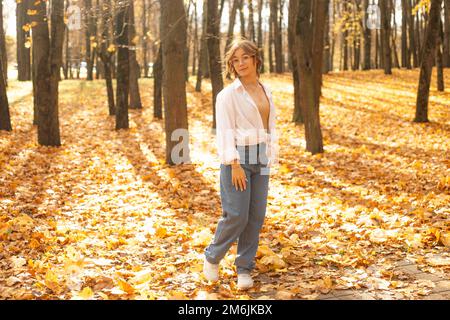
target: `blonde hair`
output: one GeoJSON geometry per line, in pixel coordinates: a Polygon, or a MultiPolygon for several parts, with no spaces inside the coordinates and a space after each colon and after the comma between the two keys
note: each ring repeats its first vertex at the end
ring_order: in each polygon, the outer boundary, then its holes
{"type": "Polygon", "coordinates": [[[256,66],[257,76],[260,77],[260,68],[262,64],[262,58],[261,60],[260,50],[254,42],[244,39],[237,39],[232,42],[227,51],[225,55],[225,72],[227,76],[233,74],[237,79],[238,75],[233,65],[232,60],[233,56],[237,49],[241,49],[247,54],[255,58],[256,62],[256,66]]]}

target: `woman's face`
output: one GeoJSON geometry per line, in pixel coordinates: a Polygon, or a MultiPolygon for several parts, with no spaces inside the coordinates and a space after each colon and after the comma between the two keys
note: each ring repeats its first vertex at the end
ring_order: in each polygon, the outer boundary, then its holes
{"type": "Polygon", "coordinates": [[[235,52],[231,60],[232,64],[238,75],[240,77],[252,76],[257,74],[256,65],[256,59],[252,56],[246,53],[243,49],[239,48],[238,48],[235,52]]]}

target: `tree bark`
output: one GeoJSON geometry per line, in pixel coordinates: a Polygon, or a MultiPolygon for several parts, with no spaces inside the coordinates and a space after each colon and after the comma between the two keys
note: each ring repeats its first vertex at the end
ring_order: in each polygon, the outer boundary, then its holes
{"type": "MultiPolygon", "coordinates": [[[[8,71],[7,73],[8,68],[7,57],[6,44],[5,33],[3,25],[3,6],[0,6],[0,54],[2,57],[2,61],[3,65],[2,68],[6,85],[7,85],[8,75],[8,71]]],[[[4,0],[0,0],[1,3],[4,0]]]]}
{"type": "Polygon", "coordinates": [[[220,52],[219,31],[219,25],[217,17],[218,8],[217,7],[217,0],[208,0],[207,27],[207,32],[208,36],[207,38],[209,61],[211,82],[212,86],[213,103],[212,107],[213,111],[213,129],[217,128],[216,127],[216,115],[215,111],[216,99],[217,94],[223,89],[223,84],[221,62],[220,52]]]}
{"type": "Polygon", "coordinates": [[[444,50],[443,54],[444,66],[448,68],[450,68],[450,0],[443,0],[445,1],[444,8],[444,35],[443,50],[444,50]]]}
{"type": "Polygon", "coordinates": [[[46,14],[47,10],[46,2],[40,1],[33,4],[32,10],[36,10],[36,14],[31,16],[35,24],[32,31],[34,63],[35,99],[37,108],[38,142],[40,145],[51,146],[61,146],[59,126],[58,105],[58,90],[60,74],[60,70],[62,65],[62,52],[65,27],[64,22],[64,3],[61,1],[52,1],[51,6],[51,39],[50,37],[48,23],[46,14]]]}
{"type": "Polygon", "coordinates": [[[381,44],[383,56],[383,66],[385,74],[392,74],[391,58],[390,35],[390,16],[388,8],[388,0],[384,1],[380,1],[379,5],[381,14],[381,44]]]}
{"type": "Polygon", "coordinates": [[[207,39],[207,22],[206,17],[207,19],[207,0],[203,0],[203,5],[202,30],[200,46],[200,52],[199,56],[197,73],[196,88],[196,92],[201,92],[201,88],[202,78],[206,76],[207,71],[209,68],[208,58],[207,39]]]}
{"type": "Polygon", "coordinates": [[[299,78],[299,70],[297,57],[296,50],[297,46],[296,41],[296,21],[298,9],[298,0],[290,0],[289,3],[288,30],[288,45],[291,57],[293,79],[294,85],[294,108],[292,122],[299,124],[304,124],[304,118],[302,114],[300,91],[301,93],[299,78]]]}
{"type": "Polygon", "coordinates": [[[305,117],[305,127],[306,149],[313,154],[319,153],[323,153],[323,140],[320,126],[318,89],[316,85],[320,83],[317,77],[320,73],[322,59],[314,59],[313,56],[316,52],[323,51],[323,22],[326,14],[325,1],[317,1],[314,12],[311,12],[311,1],[307,0],[299,0],[298,14],[296,28],[296,34],[297,56],[299,67],[300,82],[302,85],[301,90],[302,105],[304,108],[303,113],[305,117]],[[314,29],[311,24],[311,14],[313,15],[314,25],[314,29]],[[318,65],[314,64],[318,61],[318,65]]]}
{"type": "MultiPolygon", "coordinates": [[[[227,51],[233,39],[236,16],[237,10],[240,4],[240,0],[234,0],[232,4],[231,10],[230,13],[228,27],[227,38],[225,47],[225,51],[227,51]]],[[[231,0],[230,0],[230,4],[231,2],[231,0]]]]}
{"type": "Polygon", "coordinates": [[[405,3],[405,9],[407,13],[408,27],[408,36],[409,40],[408,55],[408,60],[410,61],[412,55],[413,61],[413,66],[414,68],[418,67],[418,58],[415,38],[414,33],[414,17],[412,16],[411,7],[411,1],[413,0],[406,0],[405,3]]]}
{"type": "Polygon", "coordinates": [[[194,36],[193,49],[192,68],[192,76],[196,76],[197,57],[199,49],[198,42],[199,44],[198,33],[198,21],[197,6],[197,2],[193,2],[194,8],[194,36]]]}
{"type": "Polygon", "coordinates": [[[139,65],[137,61],[136,52],[137,39],[136,38],[135,20],[134,9],[134,5],[133,1],[129,1],[129,29],[128,27],[129,34],[129,41],[130,45],[129,52],[129,61],[130,65],[129,69],[130,73],[129,75],[130,85],[130,90],[129,97],[130,95],[129,108],[132,109],[142,109],[142,105],[141,100],[138,81],[140,72],[139,71],[139,65]]]}
{"type": "Polygon", "coordinates": [[[112,52],[108,51],[109,46],[108,21],[112,20],[112,9],[111,0],[104,0],[102,4],[101,33],[100,60],[102,60],[104,68],[104,72],[107,91],[108,101],[108,105],[109,115],[112,116],[116,114],[116,110],[114,98],[114,91],[113,87],[111,66],[112,62],[112,52]]]}
{"type": "MultiPolygon", "coordinates": [[[[3,58],[0,54],[0,130],[12,131],[11,121],[10,117],[8,100],[6,86],[6,80],[4,76],[3,67],[3,58]]],[[[2,10],[2,1],[0,1],[0,14],[2,10]]],[[[2,15],[0,15],[0,23],[4,22],[3,21],[2,15]]]]}
{"type": "MultiPolygon", "coordinates": [[[[240,32],[241,38],[246,38],[245,21],[245,17],[243,9],[244,1],[245,0],[240,0],[239,6],[240,22],[240,32]]],[[[220,19],[219,20],[220,22],[220,19]]],[[[219,24],[220,26],[220,23],[219,24]]]]}
{"type": "Polygon", "coordinates": [[[263,43],[264,43],[263,39],[262,26],[262,14],[263,4],[263,0],[259,0],[258,3],[258,31],[257,42],[258,48],[262,51],[260,52],[262,61],[261,69],[261,73],[265,73],[264,53],[263,43]]]}
{"type": "Polygon", "coordinates": [[[249,19],[248,24],[248,37],[252,42],[256,42],[255,28],[254,23],[254,15],[253,2],[252,0],[248,0],[249,19]]]}
{"type": "Polygon", "coordinates": [[[402,0],[402,28],[401,41],[402,39],[401,46],[401,66],[404,68],[411,69],[411,67],[408,55],[407,40],[407,6],[406,4],[408,0],[402,0]]]}
{"type": "Polygon", "coordinates": [[[279,0],[270,0],[270,13],[272,29],[272,34],[274,43],[275,51],[275,73],[282,73],[283,71],[282,56],[282,52],[281,31],[279,27],[278,17],[279,5],[279,0]]]}
{"type": "Polygon", "coordinates": [[[128,116],[129,102],[130,69],[129,54],[129,33],[128,26],[130,10],[128,1],[124,1],[116,0],[117,9],[116,16],[116,31],[115,36],[117,40],[117,76],[116,99],[117,104],[116,111],[116,129],[125,129],[129,128],[129,114],[128,116]]]}
{"type": "Polygon", "coordinates": [[[369,0],[363,0],[364,18],[365,23],[363,24],[364,26],[364,53],[363,70],[370,70],[371,68],[371,30],[368,26],[367,23],[368,19],[368,15],[367,13],[369,4],[369,0]]]}
{"type": "Polygon", "coordinates": [[[437,78],[437,90],[443,92],[444,90],[444,80],[443,61],[443,54],[441,46],[442,46],[443,38],[443,28],[442,21],[443,20],[439,19],[438,30],[438,32],[436,36],[436,56],[437,78]]]}
{"type": "Polygon", "coordinates": [[[16,12],[16,27],[17,53],[18,75],[18,81],[27,81],[31,80],[31,63],[30,48],[25,46],[26,41],[30,36],[30,31],[25,31],[23,27],[27,24],[28,20],[27,9],[28,11],[28,4],[29,0],[23,0],[17,3],[16,12]]]}
{"type": "Polygon", "coordinates": [[[419,84],[416,105],[416,113],[414,122],[428,122],[428,106],[430,83],[435,50],[436,46],[436,38],[438,34],[439,21],[440,17],[440,11],[442,0],[431,0],[430,16],[428,20],[428,25],[425,37],[425,41],[422,53],[421,62],[421,67],[419,79],[419,84]]]}
{"type": "Polygon", "coordinates": [[[143,6],[142,15],[142,25],[143,35],[142,39],[143,55],[143,64],[144,77],[147,78],[149,77],[148,55],[147,34],[149,30],[148,31],[147,22],[147,0],[142,0],[142,8],[143,6]]]}
{"type": "Polygon", "coordinates": [[[153,114],[154,118],[161,119],[163,118],[162,109],[162,84],[163,80],[162,57],[162,50],[161,45],[158,50],[157,58],[153,65],[154,81],[154,112],[153,114]]]}
{"type": "Polygon", "coordinates": [[[95,22],[93,19],[92,10],[92,0],[84,0],[85,12],[86,30],[85,37],[86,35],[85,44],[86,49],[85,53],[85,57],[87,66],[87,75],[86,80],[93,80],[93,65],[91,45],[91,39],[93,32],[93,26],[95,22]]]}
{"type": "Polygon", "coordinates": [[[324,28],[324,43],[323,64],[322,73],[327,74],[330,70],[331,72],[330,57],[330,18],[328,14],[327,14],[325,18],[324,28]]]}
{"type": "MultiPolygon", "coordinates": [[[[188,124],[186,94],[185,78],[184,71],[184,57],[186,48],[187,34],[187,24],[183,0],[163,1],[161,2],[161,34],[166,36],[162,40],[163,71],[164,69],[163,80],[164,110],[166,145],[166,163],[171,164],[185,163],[190,161],[189,150],[188,124]],[[176,149],[178,141],[174,141],[172,135],[178,133],[174,131],[184,128],[182,138],[184,147],[182,155],[176,153],[172,156],[176,149]],[[181,161],[177,158],[181,156],[181,161]]],[[[216,1],[215,6],[216,19],[218,10],[216,1]]],[[[208,13],[212,11],[208,7],[208,13]]]]}

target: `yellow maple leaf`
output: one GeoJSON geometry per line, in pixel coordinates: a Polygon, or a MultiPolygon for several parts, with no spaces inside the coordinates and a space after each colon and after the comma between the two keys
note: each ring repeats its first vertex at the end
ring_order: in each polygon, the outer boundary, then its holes
{"type": "Polygon", "coordinates": [[[50,270],[48,270],[45,276],[45,278],[44,282],[47,287],[56,293],[60,292],[61,290],[58,279],[56,274],[50,270]]]}
{"type": "Polygon", "coordinates": [[[134,294],[135,292],[135,291],[134,287],[124,280],[120,279],[118,279],[118,285],[120,289],[128,294],[134,294]]]}
{"type": "Polygon", "coordinates": [[[87,300],[91,299],[94,295],[94,294],[93,290],[89,287],[84,287],[82,291],[78,293],[78,296],[83,299],[86,300],[87,300]]]}
{"type": "Polygon", "coordinates": [[[155,235],[160,238],[162,238],[166,237],[167,233],[167,229],[163,227],[158,227],[155,232],[155,235]]]}

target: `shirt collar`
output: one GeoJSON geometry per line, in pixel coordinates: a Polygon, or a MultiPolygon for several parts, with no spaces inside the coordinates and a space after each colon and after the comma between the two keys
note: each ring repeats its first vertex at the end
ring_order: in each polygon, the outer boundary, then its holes
{"type": "MultiPolygon", "coordinates": [[[[238,77],[236,77],[232,84],[233,88],[236,90],[240,88],[242,88],[243,91],[244,89],[244,87],[242,83],[238,77]]],[[[269,92],[267,86],[262,83],[258,80],[259,84],[261,84],[264,89],[269,96],[269,92]]]]}
{"type": "Polygon", "coordinates": [[[244,89],[244,88],[239,78],[237,76],[232,84],[234,89],[236,90],[240,88],[244,89]]]}

